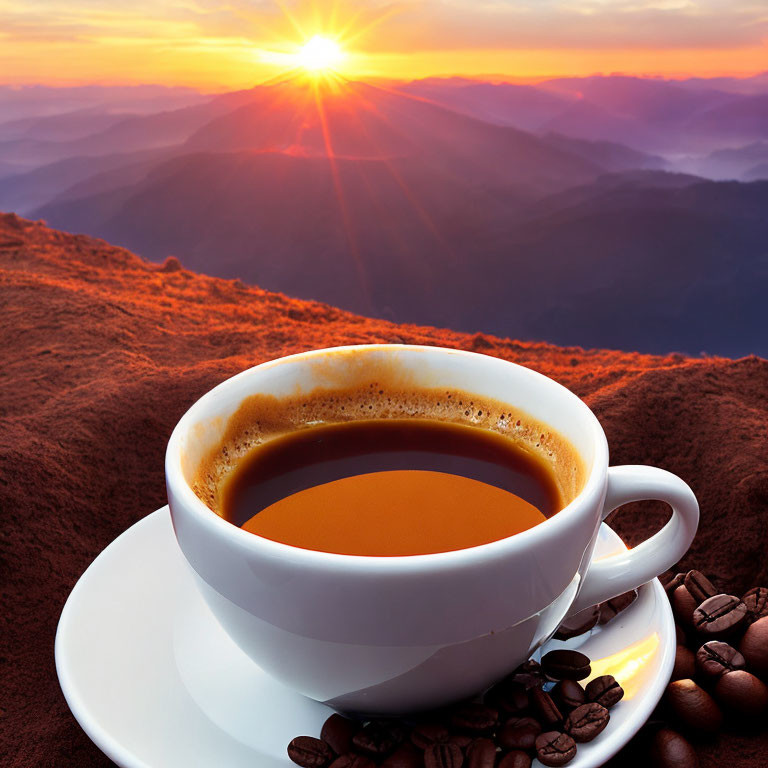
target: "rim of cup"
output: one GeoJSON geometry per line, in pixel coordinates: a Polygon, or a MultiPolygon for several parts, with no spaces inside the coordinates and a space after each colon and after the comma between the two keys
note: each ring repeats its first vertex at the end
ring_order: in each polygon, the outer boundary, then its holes
{"type": "Polygon", "coordinates": [[[378,573],[466,568],[500,558],[506,558],[548,533],[555,534],[588,506],[587,500],[601,494],[606,481],[608,458],[607,440],[598,419],[586,403],[561,384],[534,370],[509,361],[469,351],[426,345],[388,344],[365,344],[333,347],[302,352],[261,363],[226,379],[200,397],[183,415],[172,432],[165,454],[165,471],[167,484],[183,509],[182,514],[189,514],[211,536],[222,537],[244,554],[289,562],[299,567],[331,569],[355,569],[378,573]],[[187,481],[182,467],[181,446],[184,435],[200,420],[199,414],[235,382],[276,366],[295,364],[304,360],[341,352],[376,350],[404,350],[431,353],[449,352],[454,355],[471,359],[480,357],[497,360],[501,364],[513,366],[528,375],[560,388],[584,415],[591,426],[594,454],[584,485],[576,497],[558,512],[535,526],[502,539],[456,550],[426,554],[391,556],[350,555],[307,549],[269,539],[242,529],[221,517],[197,496],[187,481]]]}

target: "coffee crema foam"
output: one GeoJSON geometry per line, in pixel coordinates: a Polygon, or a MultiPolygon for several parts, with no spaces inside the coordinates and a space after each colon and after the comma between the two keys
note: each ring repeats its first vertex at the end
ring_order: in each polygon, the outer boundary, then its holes
{"type": "Polygon", "coordinates": [[[190,485],[198,498],[217,514],[221,515],[221,490],[241,459],[258,446],[288,433],[322,425],[364,420],[389,419],[427,419],[476,427],[494,432],[510,439],[542,460],[552,470],[564,507],[582,491],[586,476],[584,461],[570,442],[552,428],[527,414],[500,401],[453,389],[412,388],[393,387],[376,380],[345,388],[318,388],[308,393],[278,398],[270,395],[257,394],[247,397],[229,418],[222,438],[200,463],[190,485]]]}

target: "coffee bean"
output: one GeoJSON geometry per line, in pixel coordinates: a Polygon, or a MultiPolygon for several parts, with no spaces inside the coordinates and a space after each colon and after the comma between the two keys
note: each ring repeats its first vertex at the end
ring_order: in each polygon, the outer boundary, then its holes
{"type": "Polygon", "coordinates": [[[602,626],[630,606],[637,598],[638,594],[636,590],[632,590],[615,597],[605,602],[600,604],[600,617],[599,622],[602,626]]]}
{"type": "Polygon", "coordinates": [[[703,601],[694,612],[693,619],[694,627],[700,634],[711,637],[723,637],[733,633],[745,622],[747,609],[745,605],[738,597],[724,594],[718,594],[703,601]]]}
{"type": "Polygon", "coordinates": [[[576,742],[582,743],[591,741],[602,732],[609,722],[610,716],[606,708],[594,702],[590,702],[575,709],[566,719],[564,729],[576,742]]]}
{"type": "Polygon", "coordinates": [[[565,620],[559,627],[554,636],[557,640],[567,640],[585,633],[591,630],[598,622],[600,618],[600,610],[599,606],[595,605],[565,620]]]}
{"type": "Polygon", "coordinates": [[[577,651],[561,649],[548,652],[542,659],[542,668],[547,676],[557,679],[567,679],[580,680],[589,676],[591,670],[589,657],[577,651]]]}
{"type": "Polygon", "coordinates": [[[682,736],[671,729],[663,728],[653,736],[650,753],[652,768],[699,768],[698,758],[691,744],[682,736]]]}
{"type": "Polygon", "coordinates": [[[392,719],[381,721],[383,728],[388,728],[393,737],[398,745],[408,741],[408,738],[411,728],[401,721],[392,719]]]}
{"type": "Polygon", "coordinates": [[[697,570],[691,570],[684,576],[684,583],[687,589],[694,599],[700,604],[709,598],[719,593],[719,591],[702,573],[697,570]]]}
{"type": "Polygon", "coordinates": [[[764,617],[749,625],[739,645],[739,650],[746,660],[748,668],[753,672],[768,679],[768,617],[764,617]]]}
{"type": "Polygon", "coordinates": [[[680,626],[679,624],[675,623],[676,643],[679,645],[685,645],[687,640],[685,632],[680,626]]]}
{"type": "Polygon", "coordinates": [[[586,694],[584,688],[577,682],[573,680],[563,680],[558,682],[550,692],[550,694],[557,704],[561,711],[569,711],[586,702],[586,694]]]}
{"type": "Polygon", "coordinates": [[[535,747],[538,759],[543,765],[555,768],[565,765],[575,757],[577,750],[575,742],[569,735],[555,731],[539,734],[536,740],[535,747]]]}
{"type": "Polygon", "coordinates": [[[498,721],[498,710],[484,704],[476,703],[464,705],[455,710],[451,717],[451,724],[457,728],[474,733],[484,733],[492,730],[498,721]]]}
{"type": "Polygon", "coordinates": [[[464,768],[494,768],[497,754],[497,748],[495,743],[489,739],[485,738],[480,738],[473,741],[468,747],[466,751],[466,759],[464,764],[464,768]]]}
{"type": "Polygon", "coordinates": [[[544,673],[539,663],[531,659],[518,667],[507,679],[510,682],[516,682],[522,684],[527,690],[536,687],[541,687],[544,681],[544,673]]]}
{"type": "Polygon", "coordinates": [[[742,601],[746,605],[748,613],[748,621],[753,622],[761,618],[768,616],[768,588],[762,587],[756,587],[751,589],[743,596],[742,601]]]}
{"type": "Polygon", "coordinates": [[[497,768],[530,768],[532,761],[530,756],[525,752],[519,750],[515,750],[506,754],[502,759],[497,768]]]}
{"type": "Polygon", "coordinates": [[[595,702],[608,709],[612,707],[622,699],[624,695],[624,690],[612,675],[603,675],[592,680],[586,687],[586,696],[589,702],[595,702]]]}
{"type": "Polygon", "coordinates": [[[693,621],[693,616],[694,612],[698,606],[698,603],[688,591],[684,584],[674,590],[671,595],[670,600],[675,617],[684,627],[690,627],[693,621]]]}
{"type": "Polygon", "coordinates": [[[546,692],[541,689],[534,689],[531,693],[531,703],[533,711],[539,721],[546,727],[552,727],[562,722],[563,716],[551,696],[546,692]]]}
{"type": "Polygon", "coordinates": [[[682,645],[678,645],[676,649],[675,661],[671,677],[672,680],[676,680],[688,678],[693,678],[695,671],[695,654],[689,649],[682,645]]]}
{"type": "Polygon", "coordinates": [[[536,737],[542,732],[542,726],[538,721],[531,717],[511,718],[499,731],[496,739],[499,746],[506,750],[529,750],[534,748],[536,737]]]}
{"type": "Polygon", "coordinates": [[[473,741],[473,737],[469,735],[460,733],[454,733],[456,732],[450,734],[448,741],[448,743],[457,745],[460,749],[464,750],[473,741]]]}
{"type": "Polygon", "coordinates": [[[511,715],[515,715],[528,711],[530,703],[528,691],[522,683],[511,681],[503,681],[487,691],[484,697],[485,703],[507,716],[511,715]]]}
{"type": "Polygon", "coordinates": [[[731,646],[724,642],[718,641],[709,641],[701,646],[696,655],[696,666],[701,675],[707,678],[716,679],[726,672],[744,669],[746,662],[744,656],[731,646]]]}
{"type": "Polygon", "coordinates": [[[373,721],[363,726],[352,738],[352,742],[355,749],[367,755],[375,757],[382,757],[392,752],[404,739],[406,734],[405,730],[394,722],[380,721],[373,721]]]}
{"type": "Polygon", "coordinates": [[[454,744],[435,744],[428,748],[424,754],[424,758],[425,768],[461,768],[463,761],[463,757],[461,749],[454,744]]]}
{"type": "Polygon", "coordinates": [[[420,749],[424,750],[436,743],[447,743],[450,735],[448,728],[441,724],[437,723],[422,723],[415,726],[410,734],[410,739],[413,744],[420,749]]]}
{"type": "Polygon", "coordinates": [[[768,687],[759,679],[750,673],[743,670],[724,673],[717,682],[714,691],[717,700],[728,709],[741,715],[752,717],[759,715],[765,711],[768,706],[768,687]]]}
{"type": "Polygon", "coordinates": [[[388,757],[384,761],[381,765],[381,768],[424,768],[424,757],[422,752],[409,743],[404,743],[399,747],[388,757]]]}
{"type": "Polygon", "coordinates": [[[376,768],[376,763],[369,757],[354,753],[347,753],[338,757],[331,763],[330,768],[376,768]]]}
{"type": "Polygon", "coordinates": [[[320,738],[331,747],[335,754],[343,755],[352,751],[352,738],[359,728],[359,724],[354,721],[337,714],[332,714],[325,722],[322,727],[320,734],[320,738]]]}
{"type": "Polygon", "coordinates": [[[670,595],[676,588],[684,583],[685,573],[677,573],[674,575],[670,575],[662,579],[662,584],[667,595],[670,595]]]}
{"type": "Polygon", "coordinates": [[[326,768],[331,762],[334,756],[330,747],[322,740],[309,736],[298,736],[291,740],[287,748],[287,752],[290,759],[295,763],[303,768],[326,768]]]}
{"type": "Polygon", "coordinates": [[[529,659],[517,667],[512,674],[541,674],[542,672],[540,663],[533,659],[529,659]]]}
{"type": "Polygon", "coordinates": [[[722,714],[712,697],[691,679],[672,681],[667,687],[665,694],[665,700],[672,712],[681,723],[693,730],[702,732],[713,733],[720,728],[722,721],[722,714]]]}

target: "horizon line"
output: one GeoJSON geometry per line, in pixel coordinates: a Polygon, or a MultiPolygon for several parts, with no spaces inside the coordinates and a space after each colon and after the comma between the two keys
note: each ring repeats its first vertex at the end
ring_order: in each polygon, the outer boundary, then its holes
{"type": "MultiPolygon", "coordinates": [[[[640,79],[672,81],[729,79],[746,80],[768,76],[768,68],[747,72],[730,72],[712,73],[704,75],[679,72],[661,74],[657,73],[626,71],[606,71],[600,70],[585,74],[554,73],[522,76],[500,73],[469,74],[461,73],[448,74],[444,73],[428,74],[413,78],[390,77],[382,75],[360,75],[355,77],[347,76],[350,81],[377,81],[406,83],[433,79],[438,80],[458,79],[483,82],[519,84],[533,84],[562,79],[582,80],[599,77],[626,77],[640,79]]],[[[193,90],[202,93],[219,93],[229,91],[245,90],[249,87],[259,87],[275,81],[273,76],[262,80],[254,81],[253,85],[241,87],[224,84],[217,85],[170,83],[159,81],[129,80],[67,79],[60,81],[31,80],[27,81],[0,80],[0,87],[9,87],[15,89],[41,87],[62,89],[84,87],[99,87],[108,88],[153,86],[170,89],[193,90]]]]}

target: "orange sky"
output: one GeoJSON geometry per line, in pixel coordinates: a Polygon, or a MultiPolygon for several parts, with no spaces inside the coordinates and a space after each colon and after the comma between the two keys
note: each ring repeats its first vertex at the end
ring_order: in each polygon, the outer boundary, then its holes
{"type": "Polygon", "coordinates": [[[131,4],[104,0],[24,0],[0,0],[0,82],[67,84],[89,82],[114,83],[157,83],[193,86],[211,90],[248,86],[279,74],[303,41],[317,33],[337,37],[347,53],[339,70],[349,77],[373,76],[407,78],[449,74],[490,75],[526,79],[544,76],[619,72],[671,76],[749,75],[768,69],[768,8],[759,0],[411,0],[405,2],[333,0],[132,0],[131,4]]]}

